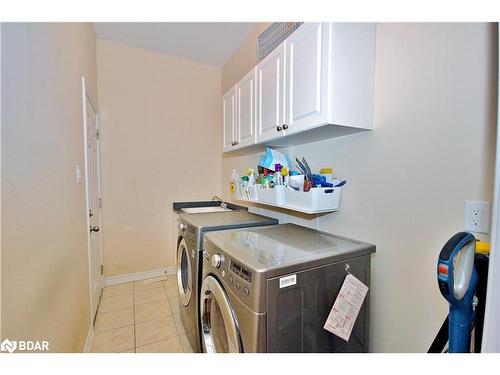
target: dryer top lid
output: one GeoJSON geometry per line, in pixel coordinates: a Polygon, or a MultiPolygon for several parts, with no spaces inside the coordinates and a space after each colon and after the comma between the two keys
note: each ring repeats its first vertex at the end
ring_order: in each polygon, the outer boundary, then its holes
{"type": "Polygon", "coordinates": [[[215,232],[206,235],[205,240],[212,243],[223,252],[251,270],[258,272],[265,272],[278,269],[283,269],[301,264],[315,263],[316,261],[333,262],[338,260],[360,256],[375,252],[375,246],[370,244],[291,224],[283,224],[274,226],[215,232]]]}

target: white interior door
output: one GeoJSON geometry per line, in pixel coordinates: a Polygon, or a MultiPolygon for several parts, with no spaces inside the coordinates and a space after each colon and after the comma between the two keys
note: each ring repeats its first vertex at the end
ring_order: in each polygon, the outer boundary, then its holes
{"type": "Polygon", "coordinates": [[[100,154],[99,133],[99,118],[96,108],[88,94],[85,82],[85,78],[83,78],[83,95],[84,122],[85,162],[85,176],[86,192],[87,212],[86,210],[88,229],[89,280],[91,307],[91,318],[94,322],[103,287],[102,237],[101,225],[102,217],[101,212],[100,165],[99,152],[100,154]]]}

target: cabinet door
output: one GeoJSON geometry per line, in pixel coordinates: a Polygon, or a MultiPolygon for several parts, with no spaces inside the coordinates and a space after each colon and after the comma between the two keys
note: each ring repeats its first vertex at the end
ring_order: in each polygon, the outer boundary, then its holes
{"type": "Polygon", "coordinates": [[[223,152],[230,151],[236,148],[235,142],[236,142],[235,132],[236,128],[235,126],[236,116],[236,85],[223,96],[223,152]]]}
{"type": "Polygon", "coordinates": [[[263,142],[283,135],[282,127],[284,119],[284,91],[285,43],[283,43],[261,61],[257,67],[257,143],[263,142]]]}
{"type": "Polygon", "coordinates": [[[256,78],[256,70],[255,68],[245,76],[236,86],[237,107],[236,134],[236,139],[238,148],[250,145],[255,144],[256,140],[256,78]]]}
{"type": "Polygon", "coordinates": [[[287,60],[286,69],[286,115],[285,122],[288,127],[286,133],[291,134],[313,128],[327,123],[330,103],[329,92],[331,76],[330,72],[331,52],[331,26],[327,23],[305,23],[292,34],[286,41],[286,56],[287,60]]]}

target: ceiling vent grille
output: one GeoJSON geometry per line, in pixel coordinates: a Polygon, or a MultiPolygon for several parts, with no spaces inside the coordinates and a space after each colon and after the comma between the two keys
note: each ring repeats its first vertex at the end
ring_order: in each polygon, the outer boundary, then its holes
{"type": "Polygon", "coordinates": [[[301,22],[274,22],[262,33],[258,36],[257,41],[257,64],[261,61],[271,52],[277,47],[291,34],[303,23],[301,22]]]}

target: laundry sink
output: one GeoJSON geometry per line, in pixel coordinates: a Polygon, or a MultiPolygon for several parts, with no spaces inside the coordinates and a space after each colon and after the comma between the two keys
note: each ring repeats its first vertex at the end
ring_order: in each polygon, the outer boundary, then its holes
{"type": "Polygon", "coordinates": [[[225,208],[218,206],[213,206],[211,207],[201,207],[183,208],[182,210],[183,212],[192,214],[195,213],[208,213],[217,212],[232,211],[231,209],[225,208]]]}

